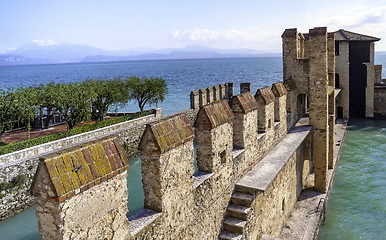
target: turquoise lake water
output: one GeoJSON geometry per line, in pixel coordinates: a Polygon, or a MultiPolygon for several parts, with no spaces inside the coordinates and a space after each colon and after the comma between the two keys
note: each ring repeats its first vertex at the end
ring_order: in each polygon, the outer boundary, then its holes
{"type": "Polygon", "coordinates": [[[386,240],[386,121],[363,119],[350,119],[348,128],[342,149],[341,156],[337,166],[332,189],[328,199],[325,225],[321,227],[318,240],[329,240],[333,239],[352,240],[386,240]]]}
{"type": "MultiPolygon", "coordinates": [[[[282,58],[251,58],[249,59],[170,60],[164,61],[138,61],[109,63],[38,65],[26,66],[0,66],[0,88],[27,86],[34,84],[47,83],[52,81],[59,82],[74,82],[83,80],[90,77],[98,77],[129,76],[160,77],[166,79],[169,89],[165,101],[157,106],[163,108],[166,115],[189,108],[189,97],[190,91],[227,82],[235,82],[235,93],[238,93],[239,82],[252,82],[253,92],[262,87],[269,86],[276,82],[282,81],[282,58]]],[[[37,228],[37,219],[34,208],[29,208],[21,213],[0,223],[0,240],[32,240],[39,239],[39,234],[37,228]]],[[[143,193],[140,169],[140,158],[135,158],[130,161],[131,168],[128,172],[128,184],[129,194],[128,199],[129,215],[143,207],[143,193]]],[[[373,239],[371,238],[330,238],[335,234],[333,229],[328,228],[330,216],[327,221],[321,233],[320,239],[373,239]]],[[[382,216],[379,204],[385,206],[385,202],[369,201],[369,207],[379,211],[372,211],[367,217],[373,218],[380,222],[379,216],[382,216]]],[[[341,172],[347,173],[352,172],[357,175],[356,170],[362,174],[366,173],[359,164],[353,164],[353,169],[345,169],[340,166],[335,178],[337,179],[341,172]]],[[[358,141],[357,145],[366,145],[369,152],[376,146],[370,136],[363,144],[364,137],[358,137],[354,142],[358,141]]],[[[386,55],[376,57],[376,62],[384,64],[384,79],[386,75],[386,55]]],[[[137,111],[135,103],[129,103],[123,110],[137,111]]],[[[373,186],[377,187],[382,183],[386,185],[383,171],[383,182],[381,176],[376,179],[378,183],[373,186]]],[[[351,196],[346,198],[345,204],[352,204],[356,199],[351,196]]],[[[379,224],[374,223],[371,231],[379,233],[379,224]]],[[[337,230],[350,232],[352,225],[342,225],[343,230],[337,230]]],[[[343,149],[357,148],[356,144],[346,146],[344,142],[343,149]]],[[[329,202],[328,206],[328,217],[331,212],[339,210],[329,210],[334,205],[329,202]]],[[[355,134],[356,130],[350,128],[347,138],[355,134]]],[[[374,189],[370,194],[385,192],[384,188],[378,191],[374,189]]],[[[379,166],[369,164],[369,169],[375,168],[379,170],[379,166]]],[[[385,163],[385,152],[379,157],[385,163]]],[[[367,185],[364,179],[357,184],[367,185]]],[[[356,218],[345,220],[354,223],[356,218]]],[[[333,191],[335,187],[340,180],[335,180],[333,191]]],[[[377,125],[369,128],[369,129],[378,129],[377,125]]],[[[339,204],[339,209],[343,209],[343,205],[339,204]]],[[[379,134],[386,134],[383,129],[379,134]]],[[[351,187],[343,187],[343,189],[351,189],[351,187]]],[[[361,206],[356,209],[366,209],[361,206]]],[[[371,134],[378,134],[376,130],[371,134]]],[[[372,238],[374,239],[386,239],[386,238],[372,238]]],[[[356,191],[362,191],[361,187],[356,191]]],[[[386,209],[383,208],[383,215],[386,209]]],[[[386,141],[383,137],[384,145],[386,141]]],[[[379,139],[375,142],[383,140],[379,139]]]]}

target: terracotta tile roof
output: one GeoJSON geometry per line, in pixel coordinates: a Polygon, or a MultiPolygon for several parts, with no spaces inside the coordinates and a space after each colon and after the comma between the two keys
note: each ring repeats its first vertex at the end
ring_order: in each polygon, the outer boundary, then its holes
{"type": "Polygon", "coordinates": [[[140,150],[144,150],[147,144],[152,144],[156,147],[156,152],[163,153],[172,149],[184,143],[193,139],[194,135],[193,129],[185,115],[181,114],[172,115],[154,122],[147,124],[146,127],[145,132],[141,140],[139,147],[140,150]]]}
{"type": "Polygon", "coordinates": [[[225,100],[221,100],[223,101],[216,102],[205,106],[201,108],[198,114],[195,126],[196,127],[204,129],[211,129],[215,128],[232,120],[234,116],[232,111],[227,101],[225,100]]]}
{"type": "Polygon", "coordinates": [[[281,82],[277,82],[279,83],[274,83],[272,86],[272,91],[275,97],[279,97],[283,96],[287,94],[287,91],[283,83],[281,82]]]}
{"type": "Polygon", "coordinates": [[[341,29],[333,33],[335,33],[335,40],[338,41],[378,41],[381,39],[379,38],[373,37],[365,35],[352,32],[342,29],[341,29]]]}
{"type": "Polygon", "coordinates": [[[232,108],[233,112],[240,112],[244,113],[244,114],[257,109],[258,108],[258,104],[254,97],[250,91],[248,91],[235,96],[232,99],[232,108]]]}
{"type": "Polygon", "coordinates": [[[265,87],[260,89],[259,88],[254,96],[258,103],[262,105],[266,105],[274,101],[275,99],[275,97],[272,91],[269,87],[265,87]]]}
{"type": "MultiPolygon", "coordinates": [[[[43,167],[46,168],[49,178],[52,184],[53,196],[49,196],[50,200],[61,202],[81,192],[86,190],[95,185],[105,181],[125,171],[129,168],[128,161],[122,148],[115,137],[108,137],[100,140],[75,147],[52,154],[40,159],[40,163],[38,167],[37,175],[40,173],[39,168],[43,167]]],[[[36,175],[31,190],[33,194],[40,189],[35,189],[36,181],[36,175]]]]}

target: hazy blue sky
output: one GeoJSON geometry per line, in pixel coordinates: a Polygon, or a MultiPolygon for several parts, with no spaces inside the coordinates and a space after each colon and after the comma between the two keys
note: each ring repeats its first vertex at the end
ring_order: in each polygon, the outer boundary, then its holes
{"type": "Polygon", "coordinates": [[[285,28],[296,28],[303,33],[316,26],[327,26],[329,31],[333,31],[343,28],[347,30],[383,38],[380,42],[376,43],[376,50],[386,51],[386,0],[329,0],[323,1],[301,0],[274,0],[268,1],[248,0],[108,0],[0,0],[0,53],[24,44],[34,42],[42,45],[47,44],[70,43],[85,44],[109,50],[140,48],[160,48],[183,47],[194,44],[220,48],[251,48],[277,52],[281,51],[281,35],[285,28]]]}

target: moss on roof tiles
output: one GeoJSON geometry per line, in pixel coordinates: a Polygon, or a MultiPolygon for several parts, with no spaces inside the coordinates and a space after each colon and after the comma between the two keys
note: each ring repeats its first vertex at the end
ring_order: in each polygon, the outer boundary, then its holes
{"type": "MultiPolygon", "coordinates": [[[[128,162],[122,148],[116,147],[117,141],[115,137],[109,137],[65,150],[59,152],[42,158],[38,168],[45,167],[52,184],[54,195],[49,197],[55,201],[63,201],[75,195],[75,194],[87,189],[99,182],[105,181],[109,177],[114,176],[114,172],[122,172],[128,169],[128,162]]],[[[34,190],[36,182],[35,184],[35,180],[31,188],[33,193],[39,191],[39,189],[34,190]]],[[[40,172],[38,169],[38,174],[42,174],[40,172]]]]}
{"type": "Polygon", "coordinates": [[[265,87],[258,90],[257,91],[255,95],[255,98],[259,104],[264,105],[266,105],[274,101],[275,99],[275,97],[272,91],[269,87],[265,87]]]}
{"type": "Polygon", "coordinates": [[[283,83],[281,82],[277,82],[279,83],[274,83],[272,86],[272,91],[275,97],[279,97],[283,96],[287,94],[287,91],[283,83]]]}
{"type": "Polygon", "coordinates": [[[232,108],[233,112],[237,112],[241,111],[244,114],[257,109],[258,108],[258,104],[254,97],[250,91],[248,91],[235,96],[232,99],[232,108]]]}
{"type": "Polygon", "coordinates": [[[197,127],[205,129],[210,129],[215,128],[232,120],[234,116],[232,111],[227,101],[226,100],[222,100],[222,101],[212,103],[201,108],[198,114],[198,116],[195,125],[197,127]]]}
{"type": "Polygon", "coordinates": [[[194,133],[192,127],[189,122],[185,115],[179,114],[163,118],[157,121],[147,124],[146,127],[145,132],[141,140],[140,146],[140,150],[144,150],[149,142],[153,143],[156,147],[158,153],[163,153],[172,149],[194,138],[194,133]],[[148,134],[149,131],[152,134],[148,134]]]}

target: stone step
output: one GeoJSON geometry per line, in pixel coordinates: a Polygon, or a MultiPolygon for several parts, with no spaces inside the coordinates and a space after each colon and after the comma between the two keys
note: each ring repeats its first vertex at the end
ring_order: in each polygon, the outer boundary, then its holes
{"type": "Polygon", "coordinates": [[[242,234],[233,233],[225,231],[222,231],[219,237],[219,240],[241,240],[242,238],[242,234]]]}
{"type": "Polygon", "coordinates": [[[248,194],[255,195],[258,190],[253,187],[252,187],[245,185],[240,184],[236,184],[235,189],[236,191],[248,194]]]}
{"type": "Polygon", "coordinates": [[[249,207],[238,205],[229,205],[227,209],[227,214],[228,212],[229,216],[242,220],[247,220],[248,214],[250,212],[251,208],[249,207]]]}
{"type": "Polygon", "coordinates": [[[232,195],[231,199],[231,203],[235,205],[240,205],[250,207],[255,198],[254,195],[245,193],[238,192],[234,192],[232,195]]]}
{"type": "Polygon", "coordinates": [[[270,236],[266,235],[264,235],[259,239],[262,240],[282,240],[282,239],[270,236]]]}
{"type": "Polygon", "coordinates": [[[238,219],[230,217],[227,217],[224,221],[223,225],[224,229],[225,230],[229,232],[235,233],[242,234],[244,229],[247,222],[243,220],[238,219]]]}

